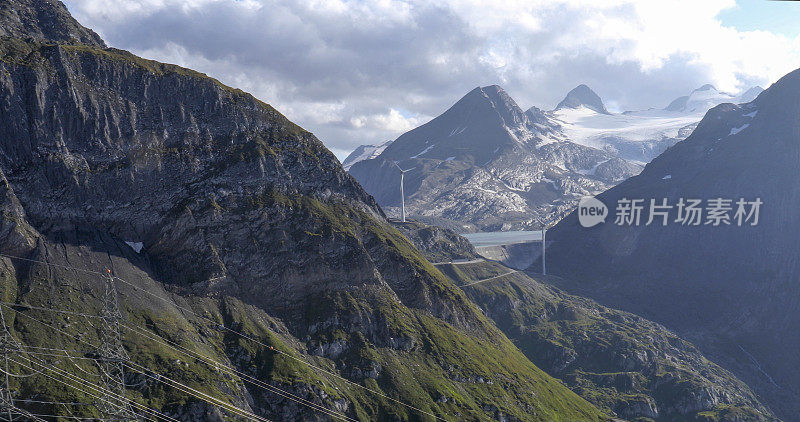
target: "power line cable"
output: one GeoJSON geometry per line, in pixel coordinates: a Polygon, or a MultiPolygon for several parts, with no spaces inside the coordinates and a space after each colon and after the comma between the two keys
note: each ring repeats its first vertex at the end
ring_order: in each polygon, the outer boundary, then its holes
{"type": "Polygon", "coordinates": [[[196,352],[193,352],[156,334],[152,334],[147,331],[128,326],[123,324],[122,326],[127,329],[160,344],[170,348],[204,363],[210,367],[217,369],[224,369],[230,373],[238,376],[243,380],[251,384],[273,392],[281,396],[295,401],[336,418],[354,422],[358,422],[356,420],[338,412],[333,411],[322,406],[307,400],[267,383],[233,367],[232,367],[196,352]]]}
{"type": "MultiPolygon", "coordinates": [[[[208,365],[212,365],[217,369],[222,368],[241,377],[246,377],[251,384],[259,386],[285,398],[295,401],[312,409],[326,414],[335,418],[351,421],[357,421],[344,415],[343,415],[281,389],[257,379],[224,364],[201,355],[193,356],[191,350],[187,354],[188,349],[181,350],[173,345],[166,342],[170,342],[155,334],[149,335],[149,332],[137,330],[134,328],[121,323],[120,326],[145,337],[153,341],[158,342],[177,351],[202,362],[208,365]],[[151,336],[156,336],[164,341],[159,341],[151,336]]],[[[58,357],[62,357],[70,359],[77,359],[96,360],[93,358],[69,355],[70,351],[63,349],[36,347],[39,349],[65,353],[61,354],[38,352],[28,352],[33,354],[40,355],[58,357]]],[[[57,309],[39,308],[44,311],[60,312],[57,309]]],[[[71,351],[74,352],[83,353],[79,351],[71,351]]]]}
{"type": "MultiPolygon", "coordinates": [[[[155,298],[170,304],[175,307],[196,317],[207,321],[229,332],[263,347],[267,348],[276,353],[305,365],[316,370],[341,380],[348,384],[359,388],[425,415],[432,417],[438,420],[445,421],[447,420],[430,412],[426,411],[363,385],[357,383],[330,371],[268,345],[248,335],[232,329],[213,320],[205,316],[199,314],[190,309],[180,306],[175,302],[165,298],[161,297],[117,276],[112,277],[133,288],[141,291],[155,298]]],[[[5,254],[0,254],[3,257],[69,269],[83,272],[91,274],[103,275],[103,273],[95,271],[59,264],[52,264],[45,261],[24,258],[5,254]]]]}
{"type": "MultiPolygon", "coordinates": [[[[269,422],[269,420],[260,416],[231,404],[226,403],[222,400],[185,385],[162,374],[159,374],[145,367],[132,362],[123,362],[123,365],[127,366],[132,369],[138,367],[136,370],[141,373],[156,380],[166,379],[173,383],[172,387],[180,390],[210,404],[218,406],[237,414],[248,417],[252,419],[264,422],[269,422]],[[158,375],[157,377],[150,374],[158,375]]],[[[18,312],[17,314],[25,317],[65,335],[69,334],[60,329],[28,315],[18,312]]],[[[96,346],[84,340],[76,339],[78,341],[92,347],[96,346]]],[[[111,392],[113,396],[120,396],[115,393],[111,392]]],[[[103,389],[107,393],[110,391],[103,389]]],[[[69,353],[65,349],[64,352],[69,353]]],[[[1,307],[6,305],[0,305],[1,307]]]]}
{"type": "MultiPolygon", "coordinates": [[[[36,363],[46,370],[60,375],[71,381],[76,382],[83,387],[89,389],[88,391],[43,372],[42,375],[52,380],[60,383],[98,400],[102,401],[107,399],[89,391],[93,391],[99,394],[107,393],[100,387],[53,366],[37,361],[36,363]]],[[[178,420],[170,417],[156,410],[143,405],[123,396],[115,399],[125,401],[138,408],[142,411],[150,415],[155,415],[163,420],[174,422],[179,422],[178,420]]],[[[115,402],[107,402],[111,405],[115,405],[115,402]]],[[[28,366],[23,364],[17,363],[23,366],[28,366]]]]}

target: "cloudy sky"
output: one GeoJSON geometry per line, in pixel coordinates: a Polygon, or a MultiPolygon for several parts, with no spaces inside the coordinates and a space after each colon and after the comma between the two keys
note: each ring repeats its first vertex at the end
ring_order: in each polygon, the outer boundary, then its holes
{"type": "Polygon", "coordinates": [[[800,3],[753,0],[626,1],[452,0],[429,2],[410,0],[113,0],[65,0],[69,9],[80,22],[98,32],[111,46],[132,51],[141,56],[194,68],[270,103],[294,121],[314,133],[342,160],[357,145],[392,139],[437,115],[474,87],[498,83],[524,108],[534,106],[550,110],[572,87],[585,82],[599,94],[613,112],[662,106],[707,82],[733,94],[757,84],[765,87],[800,64],[800,3]]]}

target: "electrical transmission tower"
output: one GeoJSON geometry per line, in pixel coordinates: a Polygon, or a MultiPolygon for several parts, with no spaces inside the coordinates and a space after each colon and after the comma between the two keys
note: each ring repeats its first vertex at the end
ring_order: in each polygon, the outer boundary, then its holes
{"type": "Polygon", "coordinates": [[[5,322],[5,317],[0,306],[0,318],[2,322],[0,329],[0,356],[3,366],[3,381],[0,385],[0,421],[7,421],[11,422],[20,421],[35,421],[46,422],[42,419],[37,417],[26,411],[15,406],[10,383],[9,361],[12,355],[21,355],[22,351],[22,347],[11,334],[5,322]]]}
{"type": "Polygon", "coordinates": [[[120,325],[122,317],[119,307],[117,293],[110,268],[106,274],[104,286],[103,308],[100,315],[102,322],[99,335],[101,343],[97,351],[98,357],[97,361],[100,369],[101,379],[101,385],[104,390],[103,396],[98,405],[98,409],[109,419],[128,421],[137,421],[141,419],[133,410],[128,401],[120,398],[125,397],[125,386],[124,369],[125,363],[129,361],[129,357],[122,344],[121,329],[120,325]]]}

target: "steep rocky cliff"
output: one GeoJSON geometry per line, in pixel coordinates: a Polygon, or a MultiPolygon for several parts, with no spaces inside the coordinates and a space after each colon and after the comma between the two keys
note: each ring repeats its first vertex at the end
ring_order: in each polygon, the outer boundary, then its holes
{"type": "MultiPolygon", "coordinates": [[[[2,218],[0,222],[3,294],[6,321],[27,350],[65,349],[76,355],[99,340],[91,319],[53,310],[97,315],[102,307],[102,281],[92,271],[114,271],[125,323],[136,330],[124,332],[123,342],[133,361],[265,417],[281,420],[329,420],[330,415],[183,355],[145,335],[155,334],[322,407],[359,420],[427,420],[432,415],[450,420],[601,420],[602,413],[532,364],[463,294],[386,221],[375,201],[343,170],[333,155],[313,136],[261,101],[192,70],[142,59],[124,51],[103,48],[102,41],[69,17],[58,2],[12,2],[2,15],[5,34],[0,40],[0,155],[2,218]],[[243,332],[261,343],[232,335],[230,330],[243,332]]],[[[218,410],[156,381],[128,373],[129,396],[184,420],[215,420],[223,416],[218,410]]],[[[40,401],[92,402],[84,395],[39,375],[14,381],[15,396],[40,401]]],[[[98,375],[90,352],[73,358],[39,357],[52,366],[87,378],[98,375]]],[[[71,409],[16,402],[42,413],[97,416],[92,406],[71,409]]]]}

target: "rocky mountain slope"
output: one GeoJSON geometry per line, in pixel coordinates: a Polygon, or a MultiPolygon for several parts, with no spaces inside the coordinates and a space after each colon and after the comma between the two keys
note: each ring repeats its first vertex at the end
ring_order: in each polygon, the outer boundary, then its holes
{"type": "Polygon", "coordinates": [[[566,96],[556,107],[554,111],[570,109],[586,108],[600,114],[610,114],[603,103],[602,99],[592,90],[586,84],[581,84],[569,92],[566,96]]]}
{"type": "Polygon", "coordinates": [[[4,24],[0,28],[0,36],[11,37],[23,39],[74,44],[83,44],[101,48],[106,48],[104,41],[92,30],[84,27],[72,18],[65,6],[59,2],[44,2],[40,0],[15,0],[0,2],[0,18],[4,24]]]}
{"type": "Polygon", "coordinates": [[[551,286],[559,280],[555,277],[544,277],[517,272],[509,273],[509,268],[492,261],[477,261],[471,245],[450,241],[449,258],[432,238],[444,239],[461,238],[454,233],[442,229],[411,223],[395,223],[432,261],[443,262],[437,266],[466,292],[529,358],[548,373],[561,379],[577,393],[599,407],[627,420],[686,421],[741,421],[774,420],[772,413],[760,403],[750,388],[732,374],[707,359],[695,346],[658,324],[632,314],[602,306],[591,300],[567,294],[551,286]]]}
{"type": "Polygon", "coordinates": [[[767,404],[786,420],[799,420],[800,408],[800,344],[798,304],[800,300],[798,253],[800,249],[800,213],[797,206],[800,200],[800,183],[797,174],[800,152],[800,71],[793,71],[746,105],[723,104],[710,110],[690,136],[654,160],[638,175],[597,197],[611,208],[608,222],[590,229],[582,229],[574,212],[547,235],[553,242],[548,252],[548,268],[566,278],[557,284],[572,293],[589,296],[603,303],[637,313],[661,323],[696,343],[709,357],[736,374],[762,396],[767,404]],[[645,199],[642,221],[639,225],[617,225],[613,222],[619,199],[645,199]],[[679,199],[701,199],[698,225],[677,222],[679,199]],[[650,199],[669,200],[668,226],[646,224],[650,199]],[[718,198],[731,200],[730,210],[720,209],[730,219],[714,226],[709,201],[718,198]],[[752,204],[745,204],[740,226],[736,216],[741,198],[749,202],[761,201],[757,226],[752,204]]]}
{"type": "MultiPolygon", "coordinates": [[[[100,342],[93,316],[103,307],[102,272],[107,268],[114,272],[125,328],[122,341],[133,362],[148,369],[126,374],[129,397],[182,420],[217,420],[232,416],[163,383],[162,374],[261,416],[277,420],[327,420],[343,416],[359,420],[483,420],[603,420],[604,414],[532,364],[476,306],[384,219],[381,209],[313,135],[292,123],[268,105],[192,70],[142,59],[124,51],[104,48],[53,0],[15,1],[3,16],[2,28],[22,28],[27,37],[8,31],[0,40],[0,167],[2,174],[1,269],[4,321],[25,350],[16,356],[24,363],[39,362],[85,379],[97,380],[92,348],[100,342]],[[42,355],[40,347],[68,351],[71,357],[42,355]],[[212,366],[179,351],[187,350],[215,360],[212,366]],[[242,374],[257,378],[263,385],[253,385],[242,374]]],[[[86,395],[46,377],[36,375],[12,381],[14,396],[37,401],[15,403],[38,413],[98,417],[95,406],[56,407],[46,402],[93,403],[86,395]]],[[[28,372],[17,362],[9,368],[16,373],[28,372]]]]}
{"type": "Polygon", "coordinates": [[[510,96],[498,86],[476,88],[441,115],[426,124],[404,134],[389,145],[359,147],[346,161],[346,167],[390,215],[400,214],[399,172],[392,162],[396,161],[404,168],[413,170],[405,175],[406,213],[431,223],[469,230],[473,224],[480,230],[503,230],[540,227],[539,220],[555,222],[568,212],[582,195],[598,193],[639,172],[644,164],[690,134],[707,109],[722,102],[740,102],[757,94],[761,88],[755,88],[738,97],[719,92],[709,85],[675,101],[667,109],[617,113],[609,113],[601,98],[586,85],[580,85],[568,93],[553,111],[543,111],[535,107],[523,112],[510,96]]]}
{"type": "Polygon", "coordinates": [[[405,175],[406,208],[409,214],[430,219],[442,219],[474,224],[484,229],[538,226],[537,218],[554,219],[571,206],[576,197],[605,189],[639,171],[638,166],[616,158],[607,152],[578,145],[567,140],[560,125],[546,112],[533,108],[524,113],[510,96],[498,86],[475,88],[439,117],[399,137],[375,158],[356,162],[349,171],[388,213],[393,214],[400,204],[399,187],[399,172],[392,162],[398,162],[403,169],[414,169],[405,175]]]}

